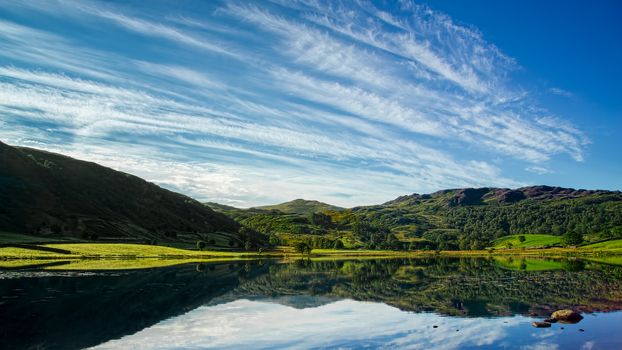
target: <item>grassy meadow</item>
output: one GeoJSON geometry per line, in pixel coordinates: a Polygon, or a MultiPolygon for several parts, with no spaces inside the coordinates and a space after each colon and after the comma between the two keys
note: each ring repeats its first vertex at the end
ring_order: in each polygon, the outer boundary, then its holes
{"type": "Polygon", "coordinates": [[[562,248],[559,236],[535,234],[515,235],[504,237],[494,241],[492,247],[481,250],[413,250],[407,251],[387,250],[343,249],[313,249],[310,254],[297,253],[293,247],[283,246],[264,251],[227,251],[186,249],[154,245],[122,243],[84,243],[56,241],[52,243],[39,237],[9,233],[0,233],[0,268],[6,269],[44,265],[44,269],[79,270],[104,270],[154,268],[180,264],[265,258],[293,258],[310,257],[314,259],[327,259],[411,257],[435,255],[465,257],[492,256],[502,267],[534,271],[560,268],[559,263],[552,260],[524,260],[526,256],[542,258],[547,257],[582,256],[594,261],[617,265],[622,264],[622,240],[613,240],[589,244],[574,248],[562,248]]]}
{"type": "Polygon", "coordinates": [[[557,236],[542,234],[526,234],[524,235],[515,235],[505,236],[498,239],[492,242],[492,247],[496,249],[515,248],[539,248],[547,246],[561,246],[561,237],[557,236]],[[520,237],[524,237],[524,241],[521,241],[520,237]]]}

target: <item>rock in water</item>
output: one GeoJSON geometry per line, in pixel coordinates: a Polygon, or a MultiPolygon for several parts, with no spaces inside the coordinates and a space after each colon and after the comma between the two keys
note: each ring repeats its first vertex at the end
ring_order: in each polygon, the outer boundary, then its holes
{"type": "Polygon", "coordinates": [[[551,314],[551,319],[555,319],[561,323],[568,323],[572,324],[580,322],[583,318],[580,313],[574,311],[572,310],[567,309],[563,310],[554,311],[552,315],[551,314]]]}
{"type": "Polygon", "coordinates": [[[533,327],[540,328],[547,328],[551,327],[551,323],[547,322],[533,322],[532,325],[533,327]]]}

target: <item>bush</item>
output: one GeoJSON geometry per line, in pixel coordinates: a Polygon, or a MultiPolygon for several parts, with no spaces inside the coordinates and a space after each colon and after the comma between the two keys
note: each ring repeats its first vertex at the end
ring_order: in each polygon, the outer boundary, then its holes
{"type": "Polygon", "coordinates": [[[334,244],[334,249],[344,249],[344,246],[343,242],[339,239],[337,239],[334,244]]]}
{"type": "Polygon", "coordinates": [[[303,241],[296,243],[294,247],[297,252],[305,254],[309,254],[311,251],[311,246],[305,242],[303,241]]]}
{"type": "Polygon", "coordinates": [[[196,245],[197,249],[202,251],[206,246],[206,242],[199,240],[201,241],[197,241],[196,245]]]}
{"type": "Polygon", "coordinates": [[[566,246],[574,246],[578,245],[582,243],[584,239],[582,234],[578,232],[574,231],[570,232],[566,232],[562,237],[562,243],[566,246]]]}

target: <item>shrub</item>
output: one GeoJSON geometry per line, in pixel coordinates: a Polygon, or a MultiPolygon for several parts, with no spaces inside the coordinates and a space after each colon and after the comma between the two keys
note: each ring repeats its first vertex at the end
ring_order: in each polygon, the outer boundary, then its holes
{"type": "Polygon", "coordinates": [[[583,241],[583,236],[581,233],[574,231],[573,231],[565,233],[562,237],[562,243],[566,246],[575,246],[581,244],[583,241]]]}
{"type": "Polygon", "coordinates": [[[205,242],[200,240],[201,241],[197,241],[196,245],[197,249],[202,251],[206,247],[206,243],[205,242]]]}
{"type": "Polygon", "coordinates": [[[311,251],[311,247],[306,242],[302,241],[297,243],[296,244],[294,248],[295,248],[297,252],[305,254],[309,254],[311,251]]]}
{"type": "Polygon", "coordinates": [[[344,246],[343,242],[339,239],[337,239],[334,244],[334,249],[343,249],[344,247],[344,246]]]}

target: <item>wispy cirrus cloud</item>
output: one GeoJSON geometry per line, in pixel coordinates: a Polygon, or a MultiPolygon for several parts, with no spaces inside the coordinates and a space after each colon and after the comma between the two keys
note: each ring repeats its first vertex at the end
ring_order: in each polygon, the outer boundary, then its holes
{"type": "Polygon", "coordinates": [[[572,97],[573,95],[572,93],[566,90],[560,88],[554,87],[548,89],[549,92],[555,95],[557,95],[565,97],[572,97]]]}
{"type": "Polygon", "coordinates": [[[0,4],[16,14],[37,13],[48,18],[48,24],[35,25],[16,18],[0,18],[0,112],[7,118],[0,127],[6,141],[22,144],[42,142],[44,147],[115,166],[202,199],[217,199],[240,205],[257,205],[305,195],[343,205],[372,204],[411,191],[425,192],[447,187],[526,184],[525,180],[508,177],[493,158],[520,163],[529,173],[548,168],[546,163],[564,153],[581,162],[588,139],[580,129],[534,104],[528,92],[514,86],[511,75],[516,63],[484,40],[476,30],[454,24],[450,18],[421,5],[405,3],[393,13],[370,3],[293,2],[252,4],[235,2],[201,4],[199,12],[157,3],[151,8],[89,2],[69,3],[0,4]],[[69,35],[62,28],[68,23],[91,36],[69,35]],[[117,154],[124,144],[133,145],[122,153],[127,160],[107,158],[106,153],[117,154]],[[65,8],[73,15],[63,18],[52,9],[65,8]],[[113,38],[122,38],[128,42],[121,45],[113,38]],[[78,150],[91,148],[89,154],[78,150]]]}

